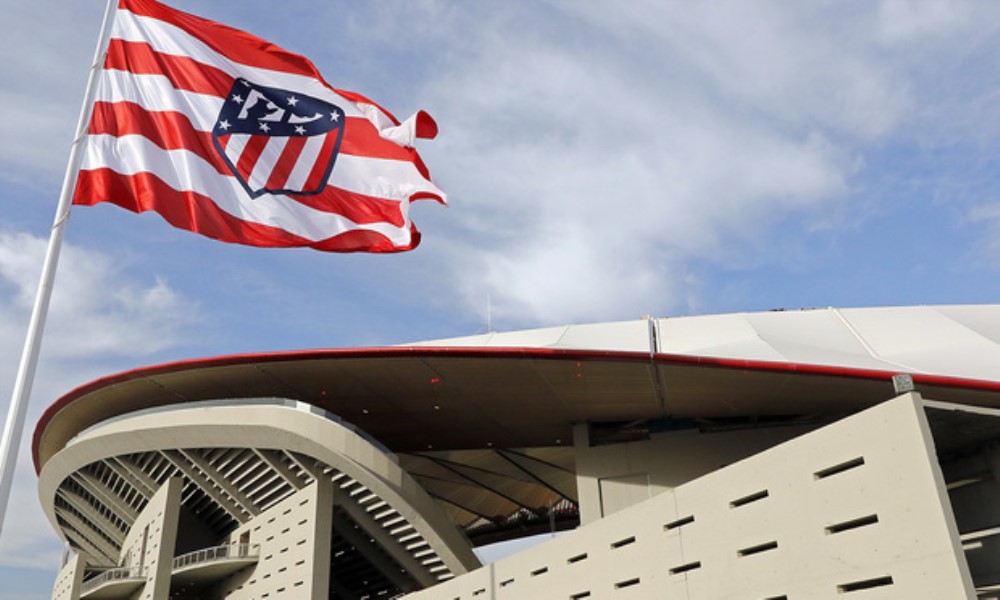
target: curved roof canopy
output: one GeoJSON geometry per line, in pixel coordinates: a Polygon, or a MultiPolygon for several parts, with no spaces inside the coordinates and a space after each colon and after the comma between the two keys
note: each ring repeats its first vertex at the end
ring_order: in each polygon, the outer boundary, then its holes
{"type": "Polygon", "coordinates": [[[110,376],[88,383],[58,399],[41,418],[34,433],[33,450],[36,469],[90,425],[139,410],[190,402],[235,398],[278,397],[306,402],[333,413],[361,429],[395,452],[570,446],[573,422],[628,422],[674,418],[710,419],[778,415],[840,414],[892,397],[892,375],[910,373],[918,390],[935,399],[1000,407],[1000,305],[809,310],[655,319],[500,333],[385,348],[340,349],[224,356],[152,366],[110,376]]]}

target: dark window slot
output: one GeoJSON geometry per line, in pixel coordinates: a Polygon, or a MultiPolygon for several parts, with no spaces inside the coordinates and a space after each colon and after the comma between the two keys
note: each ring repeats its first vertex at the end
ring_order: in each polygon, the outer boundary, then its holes
{"type": "Polygon", "coordinates": [[[769,542],[765,543],[742,549],[738,551],[738,555],[741,557],[749,556],[769,551],[778,548],[778,543],[774,540],[769,542]]]}
{"type": "Polygon", "coordinates": [[[697,561],[675,567],[670,569],[670,574],[673,575],[679,574],[694,570],[701,568],[701,561],[697,561]]]}
{"type": "Polygon", "coordinates": [[[572,600],[576,600],[588,597],[592,594],[588,591],[582,591],[584,592],[579,592],[571,595],[570,598],[572,600]]]}
{"type": "Polygon", "coordinates": [[[730,502],[730,508],[736,508],[741,507],[754,502],[767,498],[769,494],[768,490],[763,490],[758,492],[730,502]]]}
{"type": "Polygon", "coordinates": [[[635,536],[630,536],[630,537],[620,540],[611,544],[611,548],[614,549],[620,548],[628,545],[634,543],[636,539],[635,536]]]}
{"type": "Polygon", "coordinates": [[[684,526],[692,523],[695,521],[695,517],[691,515],[668,523],[664,525],[664,530],[670,530],[677,529],[684,526]]]}
{"type": "Polygon", "coordinates": [[[588,557],[588,553],[583,553],[574,556],[567,559],[567,564],[572,564],[584,560],[588,557]]]}
{"type": "Polygon", "coordinates": [[[535,570],[531,572],[531,576],[538,576],[544,574],[548,572],[548,568],[547,567],[543,567],[535,570]]]}
{"type": "Polygon", "coordinates": [[[871,589],[879,587],[888,586],[893,584],[893,578],[890,576],[881,577],[838,585],[838,592],[845,593],[871,589]]]}
{"type": "Polygon", "coordinates": [[[640,583],[640,578],[636,577],[628,580],[619,582],[614,585],[615,589],[619,589],[629,587],[640,583]]]}
{"type": "Polygon", "coordinates": [[[863,527],[877,523],[878,523],[878,518],[877,514],[873,514],[867,516],[839,523],[831,525],[825,528],[826,534],[834,534],[863,527]]]}
{"type": "Polygon", "coordinates": [[[845,472],[864,465],[865,461],[863,457],[858,457],[856,458],[830,467],[816,472],[815,471],[814,476],[817,480],[822,479],[845,472]]]}

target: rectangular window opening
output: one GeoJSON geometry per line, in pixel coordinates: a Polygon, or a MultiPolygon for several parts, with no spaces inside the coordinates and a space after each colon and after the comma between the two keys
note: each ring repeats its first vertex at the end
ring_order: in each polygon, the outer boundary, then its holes
{"type": "Polygon", "coordinates": [[[881,577],[865,580],[838,585],[838,592],[842,593],[846,593],[870,589],[879,587],[888,586],[893,584],[893,579],[890,575],[881,577]]]}
{"type": "Polygon", "coordinates": [[[767,498],[769,494],[768,490],[765,489],[750,495],[734,500],[730,504],[730,508],[737,508],[767,498]]]}
{"type": "Polygon", "coordinates": [[[670,569],[669,572],[671,575],[675,575],[698,569],[702,566],[700,561],[696,561],[678,566],[670,569]]]}
{"type": "Polygon", "coordinates": [[[738,556],[743,557],[749,556],[773,550],[778,548],[778,544],[777,541],[771,541],[766,543],[765,543],[742,549],[738,551],[738,556]]]}
{"type": "Polygon", "coordinates": [[[831,525],[826,527],[825,530],[827,534],[835,534],[859,528],[878,523],[878,518],[877,514],[873,514],[867,516],[831,525]]]}
{"type": "Polygon", "coordinates": [[[548,572],[548,568],[547,567],[543,567],[530,572],[531,576],[539,576],[548,572]]]}
{"type": "Polygon", "coordinates": [[[510,578],[510,579],[505,580],[500,583],[500,587],[506,587],[514,583],[515,579],[514,578],[510,578]]]}
{"type": "Polygon", "coordinates": [[[583,553],[574,556],[567,559],[567,564],[572,564],[587,559],[588,555],[587,553],[583,553]]]}
{"type": "Polygon", "coordinates": [[[695,517],[692,515],[690,515],[665,524],[663,527],[665,531],[677,529],[684,526],[692,523],[695,521],[695,517]]]}
{"type": "Polygon", "coordinates": [[[814,473],[814,478],[818,480],[842,473],[864,465],[865,463],[864,457],[858,457],[853,459],[827,468],[814,473]]]}
{"type": "Polygon", "coordinates": [[[611,544],[610,547],[614,549],[620,548],[634,543],[636,539],[635,536],[630,536],[630,537],[622,539],[611,544]]]}
{"type": "Polygon", "coordinates": [[[571,595],[569,600],[576,600],[588,597],[592,594],[588,591],[583,591],[571,595]]]}
{"type": "Polygon", "coordinates": [[[624,581],[618,582],[614,585],[615,589],[620,589],[629,587],[640,584],[640,578],[636,577],[636,578],[629,579],[624,581]]]}

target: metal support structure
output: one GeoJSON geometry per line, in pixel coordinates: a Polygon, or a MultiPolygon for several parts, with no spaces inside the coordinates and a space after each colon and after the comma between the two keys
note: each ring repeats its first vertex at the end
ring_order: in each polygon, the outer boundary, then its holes
{"type": "Polygon", "coordinates": [[[42,335],[47,314],[65,228],[70,213],[71,197],[77,178],[81,154],[80,150],[91,115],[97,77],[101,69],[109,38],[113,12],[117,2],[113,0],[108,0],[86,90],[75,133],[58,203],[24,346],[0,445],[0,535],[2,531],[13,482],[13,477],[26,416],[27,408],[39,355],[42,335]]]}

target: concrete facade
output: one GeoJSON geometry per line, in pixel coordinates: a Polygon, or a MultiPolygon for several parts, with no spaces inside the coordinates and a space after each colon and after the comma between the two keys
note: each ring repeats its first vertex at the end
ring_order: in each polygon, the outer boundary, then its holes
{"type": "Polygon", "coordinates": [[[976,598],[975,592],[920,397],[907,395],[774,447],[647,499],[564,535],[436,587],[406,597],[416,600],[534,598],[655,598],[692,600],[729,598],[755,600],[843,598],[845,594],[868,598],[976,598]]]}

